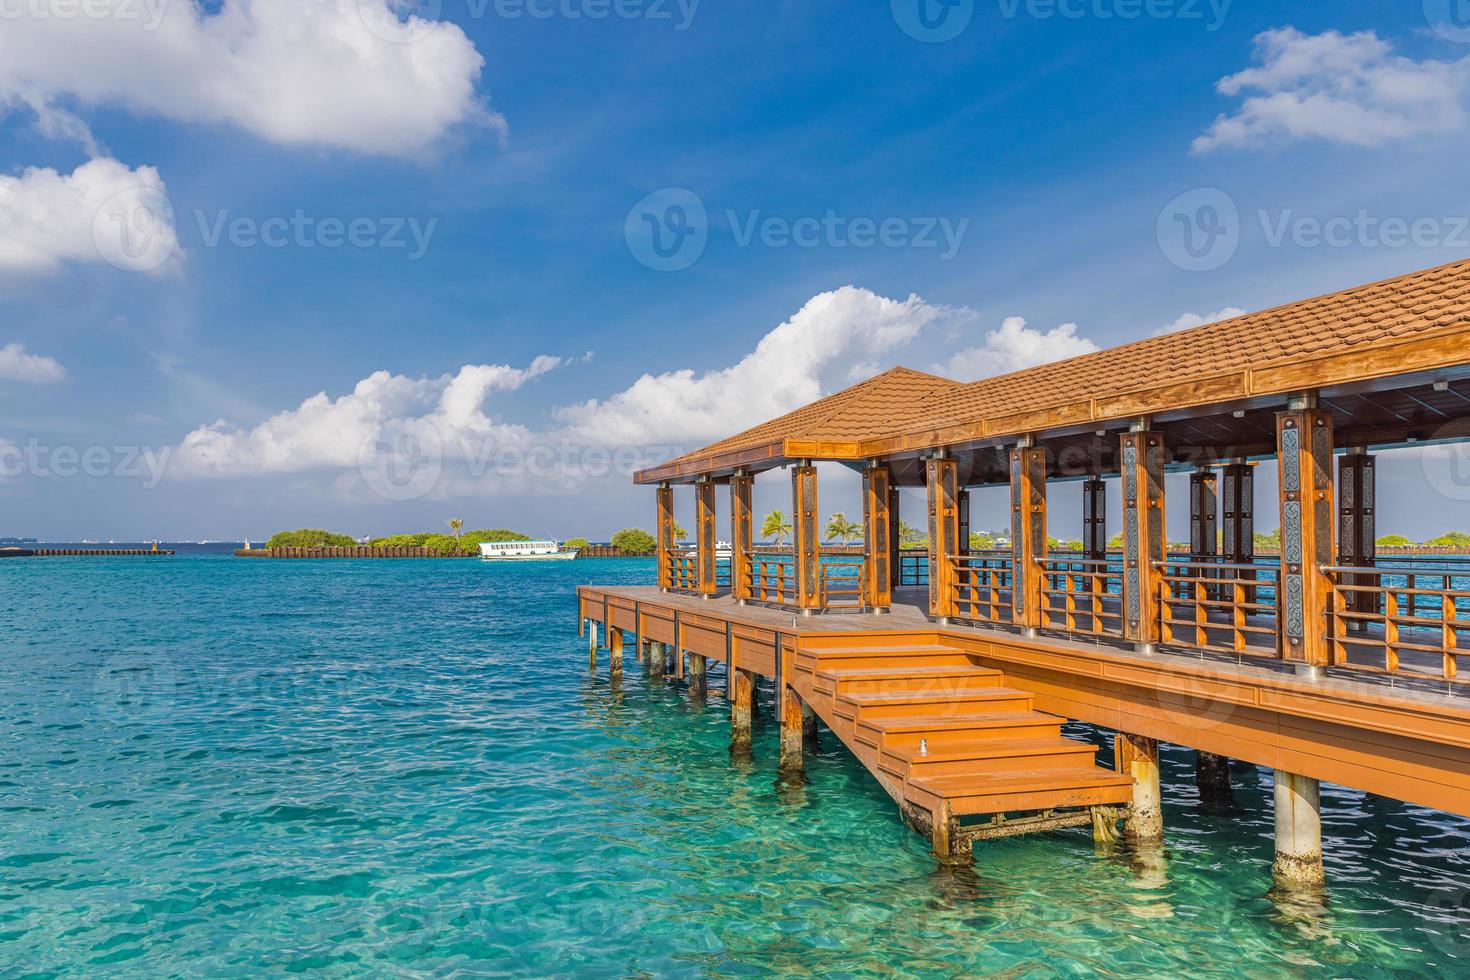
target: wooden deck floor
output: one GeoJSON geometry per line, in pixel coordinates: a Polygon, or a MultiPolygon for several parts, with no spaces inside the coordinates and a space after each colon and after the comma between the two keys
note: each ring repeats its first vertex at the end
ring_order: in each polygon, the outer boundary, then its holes
{"type": "Polygon", "coordinates": [[[881,637],[886,641],[943,643],[961,649],[975,666],[1003,670],[1007,684],[1034,696],[1037,711],[1219,754],[1470,817],[1470,697],[1392,685],[1378,675],[1334,671],[1321,680],[1297,676],[1288,665],[1269,660],[1164,652],[1148,656],[1126,648],[1047,635],[1030,639],[1008,630],[936,625],[920,606],[923,590],[901,590],[892,614],[838,613],[803,618],[785,610],[662,592],[653,587],[580,587],[580,617],[623,630],[626,636],[672,643],[688,654],[789,682],[797,653],[822,644],[824,636],[881,637]]]}

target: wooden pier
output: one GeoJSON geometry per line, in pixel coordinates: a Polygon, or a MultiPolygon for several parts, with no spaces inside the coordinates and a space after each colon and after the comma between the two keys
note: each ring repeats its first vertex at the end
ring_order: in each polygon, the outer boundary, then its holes
{"type": "Polygon", "coordinates": [[[61,557],[163,557],[175,555],[175,551],[164,549],[70,549],[35,548],[0,548],[0,558],[61,557]]]}
{"type": "MultiPolygon", "coordinates": [[[[1449,556],[1378,554],[1377,450],[1470,440],[1470,261],[1465,261],[968,385],[899,368],[634,477],[657,491],[658,588],[581,588],[580,619],[600,626],[619,666],[625,635],[653,669],[707,684],[709,664],[723,665],[735,742],[748,737],[749,684],[772,677],[779,695],[783,765],[800,766],[802,735],[821,717],[949,861],[963,859],[978,838],[1087,822],[1106,840],[1121,816],[1125,835],[1140,844],[1161,839],[1158,742],[1199,750],[1201,786],[1227,793],[1229,758],[1275,769],[1278,805],[1276,879],[1281,888],[1321,888],[1319,782],[1323,780],[1470,817],[1470,698],[1460,658],[1470,653],[1470,561],[1449,556]],[[841,557],[820,546],[819,461],[861,472],[862,552],[841,557]],[[755,548],[751,531],[754,480],[783,469],[791,487],[793,544],[782,552],[755,548]],[[1047,485],[1058,480],[1082,482],[1082,551],[1049,550],[1047,485]],[[994,486],[1010,502],[1010,547],[1000,552],[970,548],[971,493],[994,486]],[[925,489],[925,552],[900,550],[900,487],[925,489]],[[1065,719],[1113,730],[1119,772],[1099,768],[1090,747],[1060,736],[1065,719]],[[1187,544],[1169,540],[1165,488],[1168,473],[1187,474],[1187,544]],[[692,488],[696,523],[692,550],[675,543],[674,491],[692,488]],[[1255,553],[1258,506],[1280,520],[1280,551],[1255,553]],[[717,488],[728,487],[731,558],[717,555],[717,488]],[[1268,503],[1256,501],[1256,465],[1272,460],[1279,487],[1268,503]],[[1110,549],[1108,494],[1117,493],[1123,520],[1110,549]]],[[[1440,489],[1448,528],[1470,513],[1453,487],[1440,489]]]]}

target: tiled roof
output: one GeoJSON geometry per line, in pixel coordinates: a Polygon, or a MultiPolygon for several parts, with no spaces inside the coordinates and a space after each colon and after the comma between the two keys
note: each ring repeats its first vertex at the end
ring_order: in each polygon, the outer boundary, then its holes
{"type": "Polygon", "coordinates": [[[910,413],[928,396],[962,387],[958,382],[901,367],[895,368],[775,419],[720,441],[681,458],[676,463],[769,444],[782,439],[849,441],[883,436],[895,431],[895,422],[910,413]]]}
{"type": "Polygon", "coordinates": [[[772,421],[708,446],[660,469],[687,475],[720,455],[790,442],[861,444],[861,455],[883,453],[901,441],[905,447],[942,444],[946,437],[988,435],[1044,427],[1037,419],[1113,418],[1153,401],[1183,407],[1278,391],[1286,384],[1304,379],[1313,385],[1362,379],[1414,369],[1470,364],[1470,343],[1431,343],[1434,335],[1470,326],[1470,259],[1439,267],[965,385],[899,367],[772,421]],[[1374,359],[1367,356],[1396,348],[1417,351],[1374,359]]]}

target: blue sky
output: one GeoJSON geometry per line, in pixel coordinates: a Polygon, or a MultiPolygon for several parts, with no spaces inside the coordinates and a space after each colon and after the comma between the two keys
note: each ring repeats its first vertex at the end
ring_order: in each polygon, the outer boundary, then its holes
{"type": "MultiPolygon", "coordinates": [[[[184,0],[105,0],[112,17],[65,16],[68,0],[0,4],[0,361],[1,534],[132,539],[260,536],[285,525],[324,525],[359,535],[438,526],[445,517],[592,538],[651,520],[652,495],[595,466],[526,463],[543,449],[585,462],[587,447],[693,448],[895,363],[971,377],[1120,343],[1228,310],[1251,310],[1461,258],[1470,250],[1466,168],[1470,14],[1443,1],[1339,4],[1106,0],[765,4],[472,0],[417,5],[439,19],[388,21],[387,0],[221,0],[200,13],[184,0]],[[707,245],[672,272],[647,267],[639,202],[665,206],[672,188],[691,193],[707,217],[707,245]],[[1195,215],[1224,196],[1237,232],[1191,259],[1169,235],[1171,207],[1195,215]],[[380,480],[427,424],[444,461],[423,485],[380,480]],[[143,205],[150,252],[119,256],[108,240],[143,205]],[[1420,222],[1417,240],[1383,240],[1381,221],[1420,222]],[[888,243],[864,244],[863,220],[889,227],[888,243]],[[1339,218],[1340,241],[1317,242],[1312,227],[1339,218]],[[337,243],[357,221],[363,247],[337,243]],[[809,245],[784,241],[825,224],[809,245]],[[93,466],[66,464],[91,449],[93,466]]],[[[1426,536],[1458,522],[1426,515],[1416,461],[1401,463],[1404,506],[1380,519],[1385,528],[1426,536]]]]}

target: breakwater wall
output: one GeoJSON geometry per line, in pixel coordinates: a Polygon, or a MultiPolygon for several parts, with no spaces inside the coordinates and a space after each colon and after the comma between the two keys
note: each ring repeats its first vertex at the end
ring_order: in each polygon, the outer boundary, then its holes
{"type": "Polygon", "coordinates": [[[53,557],[162,557],[171,556],[176,553],[171,550],[133,549],[61,549],[39,548],[0,548],[0,558],[53,557]]]}

